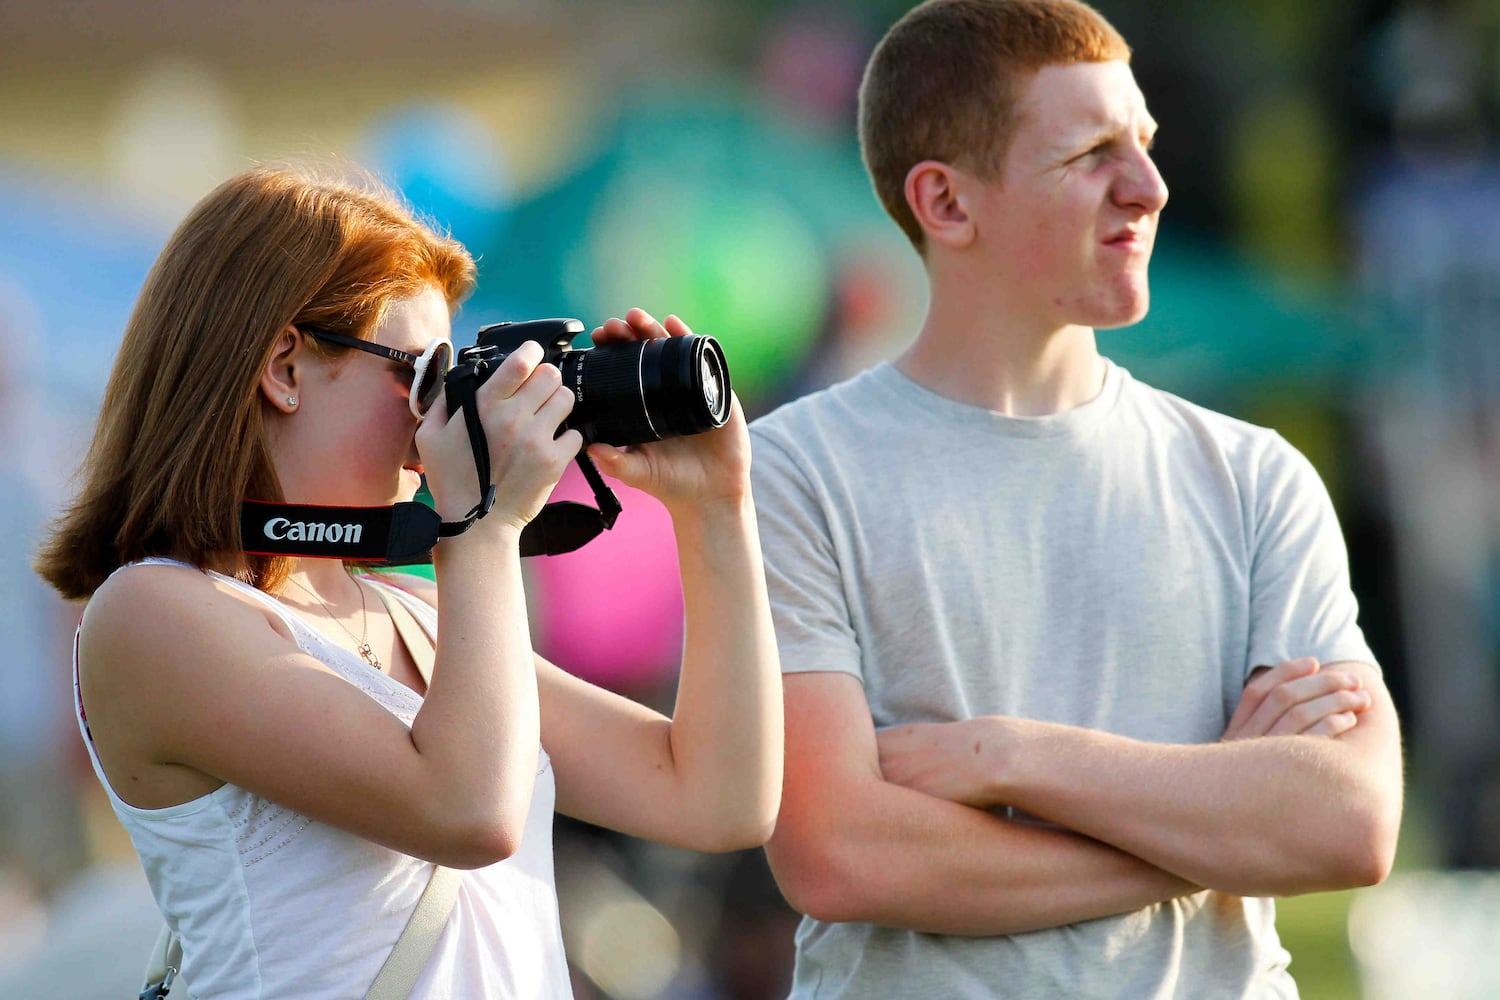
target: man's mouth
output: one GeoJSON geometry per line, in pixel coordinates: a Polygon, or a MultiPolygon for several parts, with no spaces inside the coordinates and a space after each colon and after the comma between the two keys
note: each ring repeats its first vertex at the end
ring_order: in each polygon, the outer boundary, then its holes
{"type": "Polygon", "coordinates": [[[1124,224],[1106,236],[1102,241],[1104,245],[1121,249],[1150,248],[1153,242],[1155,229],[1154,220],[1148,217],[1139,219],[1132,223],[1124,224]]]}

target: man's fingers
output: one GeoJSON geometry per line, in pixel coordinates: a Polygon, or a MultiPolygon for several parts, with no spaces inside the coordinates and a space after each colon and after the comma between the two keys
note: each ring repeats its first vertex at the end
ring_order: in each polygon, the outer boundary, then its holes
{"type": "Polygon", "coordinates": [[[1368,692],[1346,688],[1341,688],[1328,694],[1307,699],[1292,706],[1280,717],[1268,731],[1268,735],[1297,735],[1309,733],[1325,720],[1339,715],[1359,713],[1369,707],[1370,697],[1368,692]]]}
{"type": "MultiPolygon", "coordinates": [[[[1269,694],[1290,681],[1315,674],[1318,669],[1318,661],[1310,656],[1282,662],[1273,667],[1263,666],[1255,668],[1246,684],[1240,700],[1226,730],[1226,734],[1234,733],[1243,728],[1253,728],[1256,714],[1261,711],[1265,700],[1269,694]]],[[[1278,711],[1273,715],[1259,719],[1264,727],[1269,727],[1282,712],[1278,711]]],[[[1263,727],[1260,732],[1251,732],[1251,736],[1264,734],[1263,727]]]]}
{"type": "Polygon", "coordinates": [[[1358,715],[1354,712],[1341,712],[1321,718],[1314,726],[1305,731],[1302,735],[1307,735],[1329,737],[1335,737],[1351,730],[1357,725],[1358,715]]]}
{"type": "Polygon", "coordinates": [[[1317,719],[1307,707],[1308,703],[1339,691],[1347,692],[1359,688],[1359,679],[1346,671],[1326,671],[1286,681],[1265,694],[1259,707],[1247,723],[1247,729],[1258,735],[1267,735],[1281,731],[1276,728],[1289,713],[1294,713],[1291,724],[1296,732],[1317,719]]]}

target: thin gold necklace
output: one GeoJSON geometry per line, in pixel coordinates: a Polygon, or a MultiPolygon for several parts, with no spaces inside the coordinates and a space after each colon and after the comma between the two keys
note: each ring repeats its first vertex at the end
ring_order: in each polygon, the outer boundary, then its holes
{"type": "Polygon", "coordinates": [[[325,610],[330,618],[355,641],[358,655],[377,671],[384,671],[380,660],[368,641],[368,617],[364,590],[357,580],[354,581],[359,592],[361,603],[362,634],[357,636],[337,617],[329,606],[314,592],[291,576],[288,580],[319,603],[325,610]]]}

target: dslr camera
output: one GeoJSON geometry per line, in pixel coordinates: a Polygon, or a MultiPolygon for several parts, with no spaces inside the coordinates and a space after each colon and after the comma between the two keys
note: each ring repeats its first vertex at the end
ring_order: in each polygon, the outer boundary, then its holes
{"type": "Polygon", "coordinates": [[[537,341],[544,349],[544,361],[561,369],[563,385],[574,394],[573,410],[557,431],[578,430],[586,444],[632,445],[720,428],[727,420],[731,409],[731,384],[725,356],[718,342],[710,336],[691,335],[608,344],[589,348],[572,348],[573,341],[585,331],[581,320],[568,318],[495,323],[479,329],[475,344],[458,351],[444,385],[449,412],[456,415],[467,394],[485,381],[509,354],[528,341],[537,341]]]}

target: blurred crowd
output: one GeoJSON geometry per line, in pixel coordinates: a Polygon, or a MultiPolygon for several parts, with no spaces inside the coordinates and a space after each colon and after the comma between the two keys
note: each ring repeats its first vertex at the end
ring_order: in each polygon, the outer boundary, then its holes
{"type": "MultiPolygon", "coordinates": [[[[214,5],[167,3],[150,32],[135,27],[134,0],[0,6],[0,219],[0,516],[0,592],[8,609],[0,716],[0,994],[116,997],[129,989],[157,927],[143,878],[90,773],[70,711],[70,645],[79,610],[53,599],[28,567],[40,527],[63,500],[133,297],[168,228],[209,186],[253,159],[299,154],[346,156],[377,169],[480,257],[480,288],[454,325],[458,344],[483,322],[569,314],[591,325],[634,305],[678,314],[725,344],[736,389],[752,417],[898,352],[923,316],[918,263],[868,191],[854,138],[855,90],[869,49],[904,1],[496,4],[380,2],[359,25],[337,23],[337,6],[282,0],[229,14],[214,5]],[[73,993],[48,993],[62,962],[79,977],[73,993]],[[315,59],[341,30],[351,41],[315,59]]],[[[1363,624],[1401,709],[1410,770],[1402,868],[1459,873],[1500,864],[1500,473],[1500,6],[1485,0],[1365,0],[1329,5],[1272,0],[1101,0],[1097,5],[1135,46],[1135,71],[1162,129],[1155,155],[1172,192],[1153,269],[1154,311],[1140,326],[1100,336],[1103,352],[1158,386],[1280,431],[1312,459],[1328,484],[1346,531],[1363,624]]],[[[785,995],[795,923],[758,852],[711,858],[632,841],[558,819],[558,886],[578,997],[749,999],[785,995]]],[[[538,650],[569,670],[669,710],[680,643],[680,594],[668,521],[649,497],[623,489],[619,526],[577,553],[530,562],[538,650]]],[[[1352,930],[1372,997],[1382,929],[1417,913],[1392,895],[1352,930]]]]}

